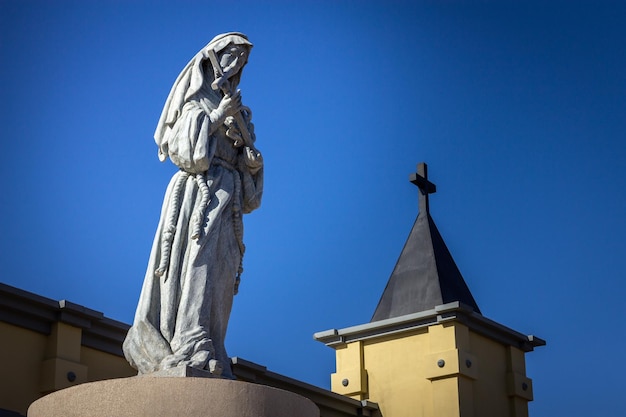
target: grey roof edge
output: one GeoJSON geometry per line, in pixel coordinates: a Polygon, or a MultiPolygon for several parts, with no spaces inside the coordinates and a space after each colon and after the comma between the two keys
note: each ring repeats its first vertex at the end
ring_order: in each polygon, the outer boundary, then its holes
{"type": "Polygon", "coordinates": [[[456,321],[467,326],[477,333],[497,341],[505,345],[515,346],[526,352],[532,351],[536,347],[546,345],[546,341],[533,335],[525,335],[487,318],[476,312],[471,307],[457,301],[437,306],[433,309],[421,312],[359,325],[337,330],[333,329],[320,332],[314,334],[314,339],[332,347],[345,345],[350,342],[375,339],[395,334],[413,331],[449,321],[456,321]]]}
{"type": "Polygon", "coordinates": [[[82,332],[82,345],[123,357],[122,343],[130,326],[124,323],[105,317],[103,313],[88,308],[81,305],[64,300],[57,301],[4,284],[0,282],[0,320],[16,326],[25,328],[46,335],[50,333],[52,322],[62,322],[80,328],[82,332]]]}
{"type": "Polygon", "coordinates": [[[359,401],[333,392],[289,377],[269,371],[263,366],[246,360],[239,357],[233,357],[231,360],[233,373],[239,380],[256,383],[286,390],[308,398],[316,404],[320,410],[323,417],[369,416],[374,417],[379,417],[379,408],[377,404],[369,401],[359,401]]]}

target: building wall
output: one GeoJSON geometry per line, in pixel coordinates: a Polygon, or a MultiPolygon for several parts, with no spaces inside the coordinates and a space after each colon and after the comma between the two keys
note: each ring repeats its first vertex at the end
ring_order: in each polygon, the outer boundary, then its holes
{"type": "Polygon", "coordinates": [[[48,393],[82,383],[104,379],[136,375],[136,371],[131,368],[122,355],[121,345],[129,326],[105,317],[102,313],[64,300],[56,301],[0,283],[0,416],[20,414],[25,416],[28,406],[35,400],[48,393]]]}
{"type": "Polygon", "coordinates": [[[88,377],[89,381],[93,381],[133,376],[137,375],[137,371],[131,367],[125,358],[91,348],[82,346],[81,351],[81,362],[88,366],[88,377]]]}
{"type": "Polygon", "coordinates": [[[0,408],[15,411],[25,415],[28,405],[41,396],[39,388],[39,378],[47,339],[45,335],[24,329],[4,322],[0,322],[0,408]]]}
{"type": "Polygon", "coordinates": [[[130,367],[123,357],[81,345],[81,328],[60,324],[64,328],[59,332],[53,331],[48,335],[0,321],[0,333],[1,337],[0,352],[0,409],[10,410],[26,415],[26,410],[31,403],[47,393],[80,383],[136,375],[136,371],[130,367]],[[70,371],[76,376],[73,381],[67,378],[70,371]]]}

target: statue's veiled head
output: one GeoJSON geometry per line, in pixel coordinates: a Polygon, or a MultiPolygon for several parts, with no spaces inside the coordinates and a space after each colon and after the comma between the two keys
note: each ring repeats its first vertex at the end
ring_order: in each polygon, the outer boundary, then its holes
{"type": "MultiPolygon", "coordinates": [[[[193,57],[179,75],[174,84],[167,99],[155,133],[155,140],[159,148],[159,159],[165,160],[167,144],[164,136],[168,128],[174,124],[180,115],[184,104],[191,99],[206,85],[211,85],[219,76],[228,81],[227,88],[234,89],[239,83],[242,70],[246,63],[251,49],[253,45],[244,34],[236,32],[230,32],[219,35],[214,38],[193,57]],[[216,68],[212,63],[212,54],[220,68],[216,68]]],[[[225,83],[221,82],[219,86],[224,88],[225,83]]]]}
{"type": "MultiPolygon", "coordinates": [[[[222,76],[226,79],[229,79],[231,84],[234,86],[238,85],[241,75],[241,71],[247,62],[250,51],[253,45],[248,41],[247,37],[243,34],[234,32],[219,35],[209,42],[205,48],[201,51],[204,59],[208,58],[211,53],[215,54],[220,68],[213,68],[213,74],[214,79],[222,76]]],[[[213,67],[209,61],[205,65],[213,67]]],[[[208,77],[212,74],[204,74],[208,77]]]]}

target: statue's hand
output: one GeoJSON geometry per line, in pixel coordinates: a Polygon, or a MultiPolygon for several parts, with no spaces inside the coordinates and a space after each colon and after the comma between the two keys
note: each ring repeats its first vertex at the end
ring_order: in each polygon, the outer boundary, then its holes
{"type": "Polygon", "coordinates": [[[239,112],[242,106],[241,99],[241,95],[239,90],[231,95],[225,95],[220,102],[217,110],[226,116],[232,116],[238,112],[239,112]]]}
{"type": "Polygon", "coordinates": [[[213,81],[211,85],[212,89],[216,91],[219,91],[224,88],[228,81],[227,77],[223,76],[220,76],[213,81]]]}
{"type": "Polygon", "coordinates": [[[246,146],[244,147],[243,156],[244,161],[249,170],[252,175],[254,175],[260,170],[263,165],[263,158],[261,154],[258,150],[246,146]]]}
{"type": "Polygon", "coordinates": [[[233,146],[238,148],[244,144],[244,140],[240,131],[233,117],[231,116],[225,118],[224,124],[227,128],[226,135],[229,138],[234,140],[233,146]]]}

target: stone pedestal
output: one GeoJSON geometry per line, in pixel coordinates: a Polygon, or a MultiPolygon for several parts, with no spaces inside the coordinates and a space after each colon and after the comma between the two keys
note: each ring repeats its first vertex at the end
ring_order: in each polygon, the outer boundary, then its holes
{"type": "Polygon", "coordinates": [[[238,381],[208,378],[152,377],[134,377],[130,378],[115,379],[83,384],[52,393],[32,403],[28,410],[27,417],[170,417],[174,416],[201,417],[319,417],[319,411],[313,402],[294,393],[270,387],[238,381]]]}

